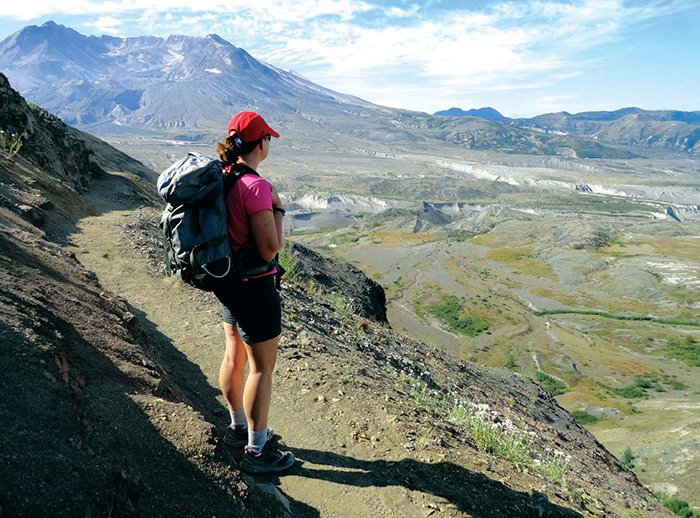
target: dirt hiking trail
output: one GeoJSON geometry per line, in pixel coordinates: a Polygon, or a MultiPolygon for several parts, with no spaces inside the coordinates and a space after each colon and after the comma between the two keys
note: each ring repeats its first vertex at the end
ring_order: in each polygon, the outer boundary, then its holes
{"type": "MultiPolygon", "coordinates": [[[[97,180],[86,199],[100,212],[98,216],[85,218],[79,224],[80,233],[72,237],[79,248],[78,258],[88,268],[95,272],[104,288],[126,300],[145,328],[164,370],[170,374],[198,410],[220,427],[222,434],[229,419],[225,401],[218,388],[218,372],[224,349],[224,336],[218,304],[208,296],[189,289],[175,278],[163,278],[149,266],[145,258],[123,235],[124,221],[132,216],[133,210],[121,210],[110,179],[97,180]],[[167,341],[181,354],[164,355],[164,351],[172,349],[157,347],[167,341]]],[[[320,419],[317,407],[341,402],[339,393],[325,401],[319,401],[325,390],[311,396],[311,389],[291,386],[280,374],[292,369],[298,373],[309,367],[291,362],[280,350],[269,423],[282,438],[282,443],[292,446],[300,462],[287,475],[256,477],[256,481],[273,482],[290,502],[293,516],[424,516],[422,504],[434,506],[450,504],[438,501],[433,495],[411,496],[406,488],[375,485],[372,464],[390,452],[390,437],[381,437],[382,448],[369,448],[362,445],[348,449],[350,438],[328,419],[320,419]],[[319,454],[328,460],[324,463],[313,462],[319,454]]],[[[336,414],[343,415],[343,405],[337,405],[336,414]]],[[[290,334],[290,329],[283,329],[284,336],[290,334]]]]}

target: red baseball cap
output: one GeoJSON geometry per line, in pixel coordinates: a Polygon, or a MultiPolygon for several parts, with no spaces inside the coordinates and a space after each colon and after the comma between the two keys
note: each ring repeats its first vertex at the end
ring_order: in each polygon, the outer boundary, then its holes
{"type": "Polygon", "coordinates": [[[254,112],[245,111],[239,113],[232,118],[228,125],[228,135],[230,136],[232,130],[235,130],[240,139],[245,142],[253,142],[259,140],[268,135],[279,139],[280,135],[268,125],[261,115],[254,112]]]}

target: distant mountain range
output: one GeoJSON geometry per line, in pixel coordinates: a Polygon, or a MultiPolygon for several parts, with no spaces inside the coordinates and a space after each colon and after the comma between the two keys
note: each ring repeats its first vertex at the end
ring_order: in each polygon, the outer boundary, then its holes
{"type": "Polygon", "coordinates": [[[524,129],[542,130],[552,133],[586,138],[625,145],[677,149],[692,152],[700,152],[700,111],[689,112],[669,110],[653,111],[632,107],[611,111],[595,111],[573,114],[562,112],[539,115],[532,118],[509,119],[492,108],[471,109],[466,111],[457,108],[436,112],[435,116],[468,117],[475,117],[506,122],[524,129]]]}
{"type": "Polygon", "coordinates": [[[454,116],[438,116],[381,106],[319,86],[296,73],[258,61],[244,50],[213,34],[202,37],[172,36],[165,38],[146,36],[128,38],[86,36],[51,21],[42,25],[26,27],[0,42],[0,68],[16,89],[33,102],[61,117],[65,122],[98,135],[154,135],[196,140],[218,138],[231,115],[244,109],[261,112],[299,146],[307,147],[320,141],[333,143],[349,149],[369,147],[369,142],[431,148],[442,145],[501,152],[595,158],[629,158],[636,154],[613,144],[656,146],[700,152],[699,138],[693,133],[697,117],[667,115],[668,120],[650,120],[637,113],[627,115],[635,118],[634,129],[615,129],[623,119],[595,121],[542,116],[531,119],[510,120],[492,108],[464,111],[454,108],[442,113],[454,116]]]}
{"type": "Polygon", "coordinates": [[[439,111],[433,114],[439,116],[466,117],[477,117],[489,120],[504,122],[506,122],[510,120],[495,109],[488,107],[476,109],[472,109],[465,111],[456,107],[454,107],[447,110],[439,111]]]}

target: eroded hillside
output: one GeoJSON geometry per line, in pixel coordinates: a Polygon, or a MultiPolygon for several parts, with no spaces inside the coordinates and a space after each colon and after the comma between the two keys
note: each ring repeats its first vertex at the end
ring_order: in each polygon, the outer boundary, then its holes
{"type": "Polygon", "coordinates": [[[606,199],[596,207],[587,195],[571,197],[568,204],[544,208],[523,205],[428,204],[416,209],[394,209],[361,220],[341,230],[316,229],[291,236],[358,264],[387,290],[388,316],[392,326],[418,339],[439,345],[461,358],[518,372],[541,383],[614,453],[620,456],[629,448],[633,467],[645,484],[693,503],[698,489],[698,432],[700,326],[697,317],[700,300],[699,225],[691,220],[681,222],[606,199]]]}

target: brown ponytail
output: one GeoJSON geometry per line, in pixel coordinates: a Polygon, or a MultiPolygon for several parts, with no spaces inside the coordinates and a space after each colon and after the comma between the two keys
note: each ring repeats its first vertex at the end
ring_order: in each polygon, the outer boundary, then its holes
{"type": "Polygon", "coordinates": [[[261,141],[259,140],[252,142],[245,142],[240,139],[234,130],[232,130],[230,135],[222,142],[218,142],[216,149],[223,167],[227,167],[237,163],[240,156],[248,154],[254,150],[261,141]]]}

